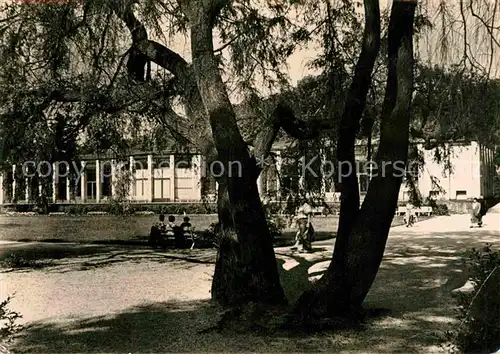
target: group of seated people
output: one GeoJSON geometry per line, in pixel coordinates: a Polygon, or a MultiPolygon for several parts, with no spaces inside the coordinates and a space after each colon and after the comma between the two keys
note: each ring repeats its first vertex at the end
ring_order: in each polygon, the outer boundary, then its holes
{"type": "Polygon", "coordinates": [[[192,227],[189,217],[185,216],[181,225],[177,226],[175,222],[175,218],[172,214],[168,218],[168,222],[165,222],[165,215],[160,213],[159,219],[151,228],[149,242],[153,247],[160,246],[165,246],[169,239],[173,240],[176,248],[184,248],[189,240],[191,241],[191,249],[193,249],[195,244],[194,239],[194,235],[192,231],[192,227]]]}

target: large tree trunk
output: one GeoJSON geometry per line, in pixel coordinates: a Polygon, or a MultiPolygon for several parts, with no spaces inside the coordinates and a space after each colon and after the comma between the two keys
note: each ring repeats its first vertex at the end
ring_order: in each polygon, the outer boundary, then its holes
{"type": "MultiPolygon", "coordinates": [[[[217,205],[219,220],[220,245],[217,258],[212,286],[212,299],[222,304],[233,304],[238,302],[238,293],[234,290],[239,286],[240,278],[239,260],[241,253],[233,218],[231,212],[231,204],[226,179],[218,178],[219,185],[217,205]]],[[[268,157],[279,130],[283,128],[289,135],[298,139],[311,139],[319,135],[320,130],[332,127],[330,122],[318,122],[308,125],[296,118],[290,108],[280,101],[273,111],[271,118],[258,134],[254,142],[253,156],[256,162],[256,179],[265,167],[265,161],[268,157]]]]}
{"type": "MultiPolygon", "coordinates": [[[[399,171],[407,161],[409,133],[410,112],[413,84],[413,50],[412,46],[413,20],[417,0],[394,0],[392,8],[389,29],[389,40],[388,77],[381,126],[380,146],[375,160],[378,164],[378,173],[372,180],[361,209],[357,209],[359,202],[354,176],[343,180],[340,222],[332,261],[326,273],[313,289],[303,295],[298,304],[297,311],[304,317],[314,317],[352,314],[360,310],[363,302],[377,274],[383,255],[387,238],[397,205],[399,191],[404,171],[399,171]],[[382,162],[386,162],[385,171],[382,174],[382,162]]],[[[339,140],[339,157],[341,161],[352,160],[354,141],[339,140]]]]}
{"type": "Polygon", "coordinates": [[[212,25],[217,13],[225,4],[226,0],[194,0],[180,2],[183,10],[190,20],[192,28],[193,65],[189,65],[181,56],[164,46],[149,39],[144,25],[135,17],[130,3],[122,7],[117,6],[115,12],[130,30],[135,48],[145,57],[171,72],[180,84],[181,93],[186,100],[187,114],[194,123],[190,128],[190,139],[207,158],[208,163],[218,160],[224,164],[226,174],[219,179],[218,211],[222,234],[222,240],[217,262],[213,286],[213,298],[224,304],[234,304],[249,301],[276,303],[285,302],[284,294],[280,285],[275,258],[264,214],[256,186],[256,180],[261,168],[256,164],[266,158],[281,126],[291,136],[301,139],[310,139],[316,137],[320,130],[334,128],[334,123],[327,121],[316,121],[306,124],[296,119],[290,109],[285,105],[279,103],[274,111],[271,124],[262,131],[255,144],[254,156],[250,155],[237,127],[233,110],[221,79],[213,52],[212,35],[212,25]],[[232,170],[233,176],[228,175],[228,169],[232,161],[237,170],[240,165],[242,176],[234,176],[240,172],[232,170]],[[208,135],[211,126],[212,136],[208,135]]]}
{"type": "Polygon", "coordinates": [[[235,261],[221,263],[222,267],[230,266],[232,270],[223,272],[231,277],[223,290],[214,295],[219,302],[225,305],[233,305],[254,302],[272,304],[278,304],[286,301],[279,279],[277,265],[265,216],[258,193],[256,181],[257,172],[256,161],[251,156],[237,126],[234,111],[225,89],[213,51],[212,25],[220,4],[208,1],[193,1],[187,10],[191,24],[191,39],[194,70],[200,94],[209,117],[219,161],[225,170],[223,177],[227,186],[231,216],[236,233],[235,237],[226,237],[229,246],[221,245],[219,257],[225,256],[225,252],[232,252],[231,258],[235,261]]]}

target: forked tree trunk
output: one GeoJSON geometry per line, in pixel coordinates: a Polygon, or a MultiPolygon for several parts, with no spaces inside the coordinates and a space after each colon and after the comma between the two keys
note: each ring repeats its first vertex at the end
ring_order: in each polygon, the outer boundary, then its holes
{"type": "MultiPolygon", "coordinates": [[[[212,299],[224,305],[231,305],[236,304],[241,300],[239,292],[234,290],[240,286],[241,269],[238,265],[242,256],[238,240],[237,233],[231,212],[232,205],[230,201],[227,183],[223,177],[219,179],[218,199],[217,203],[220,226],[220,234],[221,240],[216,262],[215,270],[212,285],[212,299]]],[[[324,128],[328,125],[325,123],[309,126],[295,118],[292,111],[282,103],[278,103],[268,124],[264,126],[255,139],[253,154],[257,163],[255,179],[261,173],[264,166],[262,163],[266,160],[269,155],[271,148],[280,129],[282,128],[290,135],[299,139],[309,139],[313,138],[319,134],[320,129],[324,128]]]]}
{"type": "MultiPolygon", "coordinates": [[[[378,165],[377,175],[373,177],[361,209],[357,211],[357,186],[354,186],[354,178],[346,178],[342,187],[343,196],[338,234],[332,261],[326,273],[311,291],[305,293],[299,301],[297,311],[304,317],[318,317],[351,314],[360,310],[363,302],[377,274],[383,255],[389,231],[397,205],[397,201],[408,153],[410,112],[413,84],[413,20],[417,0],[394,0],[392,8],[389,29],[389,39],[388,77],[381,124],[380,146],[375,160],[378,165]],[[384,162],[386,166],[384,172],[382,168],[384,162]],[[349,202],[347,198],[354,198],[349,202]]],[[[344,149],[350,153],[346,155],[350,160],[354,141],[350,141],[348,146],[340,146],[339,158],[344,149]]]]}
{"type": "Polygon", "coordinates": [[[252,301],[261,303],[278,304],[286,301],[279,279],[277,265],[265,216],[258,193],[256,181],[257,171],[255,160],[251,156],[237,126],[234,112],[222,80],[213,50],[212,26],[220,5],[214,1],[192,1],[187,10],[191,24],[191,39],[194,70],[199,91],[208,114],[219,161],[225,170],[223,176],[227,186],[230,208],[230,213],[236,235],[223,238],[228,241],[221,246],[221,253],[232,252],[233,262],[224,262],[220,268],[230,267],[232,271],[223,271],[228,277],[222,280],[226,283],[223,291],[212,295],[222,304],[231,305],[246,303],[252,301]]]}

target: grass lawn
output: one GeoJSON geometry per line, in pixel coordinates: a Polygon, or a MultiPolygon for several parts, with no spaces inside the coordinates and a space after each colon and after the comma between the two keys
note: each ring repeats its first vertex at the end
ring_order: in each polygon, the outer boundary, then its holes
{"type": "MultiPolygon", "coordinates": [[[[149,234],[151,225],[157,220],[157,216],[43,216],[2,216],[0,218],[0,240],[19,241],[65,242],[88,243],[131,243],[138,242],[143,243],[149,234]]],[[[320,240],[334,237],[337,227],[338,216],[331,216],[327,217],[317,217],[312,220],[317,234],[315,239],[320,240]]],[[[197,231],[205,230],[210,224],[217,221],[217,215],[190,215],[191,222],[197,231]]],[[[277,240],[279,244],[292,242],[295,234],[295,229],[285,229],[283,237],[277,240]]],[[[401,225],[403,222],[401,217],[394,217],[393,226],[401,225]]],[[[183,215],[176,216],[176,222],[181,223],[183,215]]]]}

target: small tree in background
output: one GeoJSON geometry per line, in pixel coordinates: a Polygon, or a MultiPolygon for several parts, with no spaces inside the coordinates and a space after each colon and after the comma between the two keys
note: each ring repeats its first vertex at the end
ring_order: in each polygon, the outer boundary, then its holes
{"type": "Polygon", "coordinates": [[[135,181],[133,174],[128,170],[118,170],[115,175],[115,177],[112,182],[115,191],[112,198],[110,202],[110,212],[114,214],[128,214],[130,211],[130,201],[131,189],[132,185],[135,181]]]}

